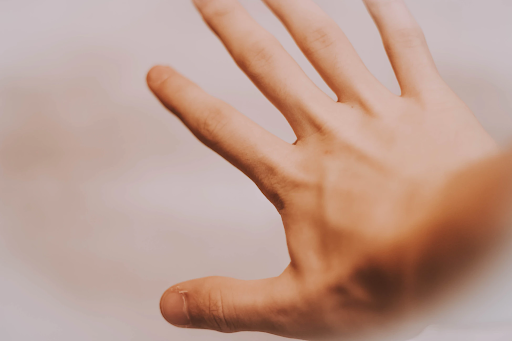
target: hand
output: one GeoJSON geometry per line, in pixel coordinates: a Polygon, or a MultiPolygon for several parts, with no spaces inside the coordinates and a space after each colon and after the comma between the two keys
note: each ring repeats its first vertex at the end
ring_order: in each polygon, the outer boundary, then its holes
{"type": "MultiPolygon", "coordinates": [[[[274,37],[259,26],[236,0],[194,0],[195,4],[206,22],[222,41],[238,65],[286,118],[297,136],[295,144],[289,144],[266,131],[225,103],[208,95],[196,85],[169,67],[156,66],[148,74],[149,87],[164,105],[177,116],[200,140],[250,177],[282,215],[291,261],[280,277],[254,281],[215,277],[192,280],[172,287],[162,296],[161,309],[166,320],[177,326],[212,329],[227,332],[247,330],[262,331],[284,336],[306,338],[340,333],[348,337],[381,328],[389,321],[408,312],[448,282],[448,274],[467,259],[459,239],[463,221],[455,223],[457,207],[472,208],[478,213],[481,202],[470,202],[456,189],[469,188],[460,179],[475,179],[475,164],[498,153],[495,143],[482,128],[469,109],[442,80],[436,68],[421,30],[401,0],[365,0],[366,5],[378,28],[401,88],[401,97],[391,93],[370,74],[339,27],[310,0],[263,0],[289,31],[302,51],[338,97],[336,102],[316,87],[274,37]],[[450,180],[462,173],[458,182],[450,180]],[[440,253],[435,252],[441,240],[440,253]]],[[[470,250],[480,250],[483,232],[477,228],[474,233],[470,250]]],[[[472,194],[481,193],[483,186],[473,186],[472,194]]]]}

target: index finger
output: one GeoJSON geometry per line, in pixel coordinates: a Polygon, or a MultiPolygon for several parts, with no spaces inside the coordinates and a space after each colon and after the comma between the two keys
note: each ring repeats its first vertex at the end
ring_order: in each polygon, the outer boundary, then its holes
{"type": "Polygon", "coordinates": [[[209,95],[205,91],[170,67],[158,66],[151,69],[147,78],[148,85],[157,98],[187,126],[197,138],[238,168],[265,190],[266,183],[278,169],[282,161],[292,151],[294,147],[264,129],[226,103],[209,95]]]}

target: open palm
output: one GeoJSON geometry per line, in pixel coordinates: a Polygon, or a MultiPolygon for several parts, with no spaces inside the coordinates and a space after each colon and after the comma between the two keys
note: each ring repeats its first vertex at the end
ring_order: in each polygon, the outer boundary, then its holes
{"type": "Polygon", "coordinates": [[[226,332],[254,330],[292,337],[309,338],[334,334],[353,336],[385,324],[391,316],[399,315],[412,304],[416,304],[438,286],[424,286],[423,267],[428,253],[425,238],[434,224],[432,218],[449,179],[462,170],[496,153],[497,147],[466,106],[442,80],[429,53],[423,33],[401,0],[368,0],[364,1],[381,34],[385,48],[401,87],[401,96],[391,93],[369,72],[339,27],[310,0],[263,0],[289,31],[303,52],[339,99],[334,101],[311,81],[275,38],[256,23],[236,0],[194,0],[195,4],[206,22],[222,41],[239,66],[262,92],[285,116],[297,136],[296,143],[290,144],[269,133],[227,104],[209,95],[170,67],[154,67],[148,75],[148,84],[157,97],[203,142],[251,178],[279,211],[283,220],[291,262],[281,275],[275,278],[253,281],[214,277],[192,280],[172,287],[162,296],[161,309],[167,320],[176,326],[213,329],[226,332]]]}

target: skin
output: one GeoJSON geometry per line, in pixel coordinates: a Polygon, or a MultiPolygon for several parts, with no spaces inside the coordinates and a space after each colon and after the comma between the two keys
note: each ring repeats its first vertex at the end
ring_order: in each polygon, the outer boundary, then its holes
{"type": "Polygon", "coordinates": [[[391,93],[368,71],[340,28],[312,0],[263,0],[283,23],[308,59],[338,97],[334,101],[313,83],[274,37],[255,22],[236,0],[195,0],[194,4],[214,33],[218,36],[241,69],[286,118],[296,134],[296,143],[289,144],[266,131],[226,103],[210,96],[171,67],[155,66],[146,77],[150,88],[160,101],[184,123],[196,137],[247,175],[276,207],[283,220],[291,262],[279,277],[249,281],[218,277],[202,278],[174,285],[162,296],[161,311],[166,320],[179,327],[210,329],[226,332],[261,331],[288,337],[311,339],[339,336],[346,338],[368,337],[390,328],[415,312],[423,310],[473,267],[504,236],[499,219],[506,196],[512,157],[501,152],[467,107],[442,80],[430,55],[423,33],[401,0],[364,0],[380,32],[387,53],[401,87],[401,96],[391,93]]]}

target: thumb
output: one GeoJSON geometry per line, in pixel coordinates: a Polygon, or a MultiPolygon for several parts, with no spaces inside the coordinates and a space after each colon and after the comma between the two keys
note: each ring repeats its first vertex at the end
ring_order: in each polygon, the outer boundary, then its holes
{"type": "Polygon", "coordinates": [[[291,283],[281,276],[262,280],[246,281],[222,277],[210,277],[193,280],[181,283],[170,288],[164,293],[161,299],[160,306],[163,317],[170,323],[179,327],[209,329],[225,332],[248,331],[260,331],[273,332],[282,329],[284,321],[280,321],[288,314],[282,314],[287,306],[286,302],[291,292],[291,283]]]}

